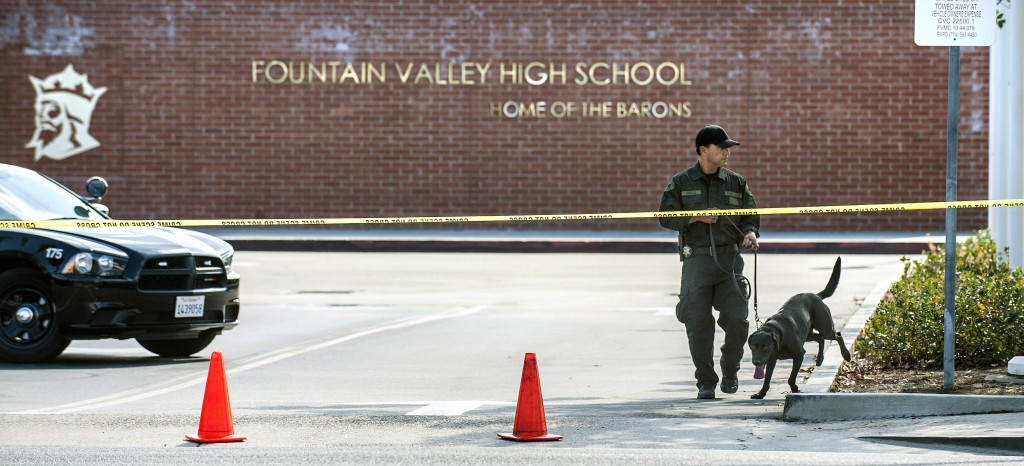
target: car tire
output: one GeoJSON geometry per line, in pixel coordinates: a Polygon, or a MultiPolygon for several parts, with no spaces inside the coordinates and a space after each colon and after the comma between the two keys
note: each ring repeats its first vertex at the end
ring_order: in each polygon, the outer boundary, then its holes
{"type": "Polygon", "coordinates": [[[162,357],[189,357],[207,347],[213,340],[217,334],[215,331],[205,331],[194,338],[169,340],[167,339],[137,339],[138,343],[147,350],[162,357]]]}
{"type": "Polygon", "coordinates": [[[60,355],[70,343],[62,334],[59,324],[56,305],[53,300],[51,283],[38,271],[28,268],[16,268],[0,273],[0,360],[17,363],[35,363],[49,361],[60,355]]]}

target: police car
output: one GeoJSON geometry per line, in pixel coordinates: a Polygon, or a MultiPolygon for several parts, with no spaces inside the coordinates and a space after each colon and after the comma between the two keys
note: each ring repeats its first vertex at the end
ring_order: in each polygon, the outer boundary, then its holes
{"type": "Polygon", "coordinates": [[[87,181],[88,197],[80,196],[57,182],[32,170],[0,163],[0,361],[27,363],[56,359],[74,339],[135,339],[146,349],[162,357],[186,357],[203,350],[220,332],[237,326],[240,307],[238,274],[232,270],[233,248],[220,239],[194,231],[165,227],[47,227],[34,222],[60,219],[109,220],[106,207],[98,203],[107,190],[107,182],[96,176],[87,181]]]}

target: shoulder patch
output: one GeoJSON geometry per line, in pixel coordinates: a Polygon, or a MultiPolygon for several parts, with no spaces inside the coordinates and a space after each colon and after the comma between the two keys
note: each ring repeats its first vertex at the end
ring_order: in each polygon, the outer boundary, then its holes
{"type": "Polygon", "coordinates": [[[672,180],[670,180],[667,186],[664,191],[671,191],[675,189],[675,186],[674,179],[672,180]]]}
{"type": "Polygon", "coordinates": [[[749,187],[749,185],[744,185],[744,188],[747,195],[752,196],[754,196],[753,195],[749,187]]]}

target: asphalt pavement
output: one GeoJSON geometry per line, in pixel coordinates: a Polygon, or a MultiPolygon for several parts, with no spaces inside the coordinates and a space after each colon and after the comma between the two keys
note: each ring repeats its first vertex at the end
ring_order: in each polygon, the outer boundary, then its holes
{"type": "MultiPolygon", "coordinates": [[[[886,435],[869,437],[872,441],[928,448],[967,448],[999,455],[1024,455],[1024,413],[1024,397],[955,395],[829,393],[842,362],[838,350],[831,344],[826,350],[824,363],[802,382],[802,393],[787,395],[783,415],[784,420],[803,423],[809,422],[862,421],[884,420],[897,423],[886,435]],[[906,429],[899,429],[900,418],[906,420],[906,429]]],[[[475,252],[539,253],[582,252],[664,253],[675,251],[675,238],[669,231],[592,231],[388,229],[374,230],[301,228],[303,227],[258,229],[205,228],[201,230],[229,241],[239,250],[274,251],[475,252]]],[[[771,233],[762,236],[760,254],[905,254],[912,257],[945,240],[945,233],[771,233]]],[[[882,280],[870,293],[842,330],[846,342],[852,346],[858,338],[865,323],[888,288],[890,281],[882,280]]],[[[729,403],[717,403],[705,410],[705,415],[715,417],[715,406],[721,407],[721,416],[728,416],[729,403]]],[[[970,233],[959,233],[959,242],[968,237],[970,233]]]]}

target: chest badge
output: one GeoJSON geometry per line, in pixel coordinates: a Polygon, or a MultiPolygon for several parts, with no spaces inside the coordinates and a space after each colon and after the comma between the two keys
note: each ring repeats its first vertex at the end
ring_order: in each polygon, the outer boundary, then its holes
{"type": "Polygon", "coordinates": [[[692,248],[688,245],[684,245],[682,249],[682,254],[684,258],[687,258],[691,256],[693,252],[692,248]]]}

